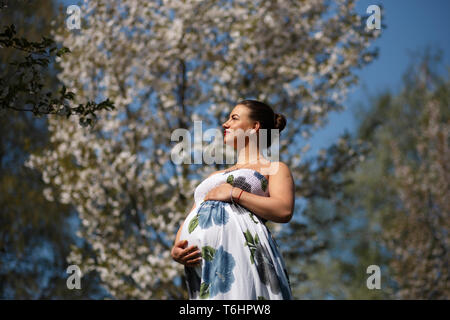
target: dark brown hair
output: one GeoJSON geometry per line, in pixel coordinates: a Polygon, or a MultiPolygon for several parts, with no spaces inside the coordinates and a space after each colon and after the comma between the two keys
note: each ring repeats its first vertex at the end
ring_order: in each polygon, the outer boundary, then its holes
{"type": "Polygon", "coordinates": [[[261,129],[267,129],[267,148],[271,145],[272,141],[271,134],[271,129],[279,129],[279,133],[285,128],[286,124],[286,120],[285,116],[279,113],[275,113],[271,107],[265,103],[255,100],[242,100],[237,103],[246,106],[249,110],[249,118],[254,121],[259,121],[261,129]]]}

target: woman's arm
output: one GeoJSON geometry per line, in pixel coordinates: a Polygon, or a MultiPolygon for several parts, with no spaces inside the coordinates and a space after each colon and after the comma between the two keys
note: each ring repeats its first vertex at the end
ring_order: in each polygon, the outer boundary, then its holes
{"type": "Polygon", "coordinates": [[[242,189],[238,188],[234,188],[232,191],[233,200],[257,215],[267,220],[268,220],[280,223],[286,223],[290,221],[293,214],[295,203],[295,188],[292,175],[288,167],[284,163],[280,162],[276,173],[270,176],[269,191],[270,196],[266,197],[253,194],[249,192],[243,191],[239,199],[237,199],[242,189]]]}
{"type": "MultiPolygon", "coordinates": [[[[187,248],[187,240],[179,241],[180,234],[184,223],[183,221],[177,233],[175,241],[171,251],[171,255],[173,260],[186,266],[190,266],[190,267],[198,265],[201,261],[201,253],[197,246],[193,245],[187,248]]],[[[195,207],[195,203],[191,210],[192,211],[195,207]]]]}

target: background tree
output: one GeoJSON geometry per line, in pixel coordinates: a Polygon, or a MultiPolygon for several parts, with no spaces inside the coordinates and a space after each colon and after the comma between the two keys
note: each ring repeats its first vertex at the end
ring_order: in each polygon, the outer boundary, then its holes
{"type": "Polygon", "coordinates": [[[450,81],[447,73],[444,78],[434,70],[436,57],[426,52],[422,61],[417,64],[418,68],[406,75],[404,93],[391,103],[404,113],[405,120],[416,119],[417,126],[404,126],[405,140],[392,139],[389,143],[393,165],[393,181],[396,188],[400,205],[396,206],[392,216],[387,225],[383,239],[393,255],[390,265],[393,271],[393,276],[398,285],[397,297],[401,299],[448,299],[450,295],[449,283],[450,279],[449,265],[450,257],[450,200],[450,111],[448,107],[450,100],[450,81]]]}
{"type": "MultiPolygon", "coordinates": [[[[49,115],[56,115],[69,117],[74,114],[78,115],[80,124],[84,126],[95,124],[97,111],[114,109],[114,105],[108,98],[98,104],[90,100],[86,104],[80,103],[76,106],[72,106],[71,102],[74,98],[74,93],[67,90],[65,86],[58,90],[45,86],[50,75],[49,68],[54,59],[71,51],[66,47],[58,48],[52,39],[44,36],[38,41],[32,41],[27,37],[17,36],[16,25],[6,25],[0,35],[0,48],[7,51],[3,53],[6,64],[0,71],[0,114],[12,110],[18,112],[31,112],[36,116],[49,115]],[[59,91],[55,96],[54,91],[59,91]]],[[[32,5],[26,1],[18,1],[8,9],[7,5],[0,5],[0,10],[5,10],[9,13],[13,9],[32,5]]]]}
{"type": "MultiPolygon", "coordinates": [[[[298,288],[297,295],[305,298],[366,299],[448,299],[449,223],[449,121],[449,78],[441,61],[439,52],[427,49],[418,53],[405,73],[403,85],[400,92],[384,92],[369,98],[357,108],[359,123],[354,139],[364,140],[369,147],[364,161],[357,164],[352,170],[344,171],[344,175],[351,183],[343,187],[335,197],[310,202],[306,211],[309,220],[305,221],[311,232],[315,230],[320,240],[329,244],[329,249],[315,256],[313,261],[300,264],[301,270],[309,276],[298,288]],[[367,267],[373,264],[381,267],[381,290],[367,290],[367,267]],[[325,219],[338,221],[324,228],[313,223],[325,219]]],[[[294,232],[288,234],[287,240],[294,238],[294,232]]],[[[298,255],[294,257],[291,263],[298,261],[298,255]]]]}
{"type": "Polygon", "coordinates": [[[73,247],[69,261],[82,267],[83,272],[98,271],[107,290],[116,298],[185,298],[184,281],[181,266],[171,260],[170,251],[179,224],[191,207],[194,188],[208,173],[223,166],[197,168],[188,163],[177,166],[170,159],[171,133],[178,128],[192,129],[193,120],[203,120],[203,125],[218,127],[238,100],[244,97],[267,101],[290,120],[280,140],[281,160],[289,164],[297,184],[297,197],[325,196],[346,181],[334,178],[339,170],[354,164],[363,146],[346,141],[344,136],[330,151],[332,159],[325,159],[316,171],[311,164],[300,165],[300,158],[311,132],[325,123],[328,111],[344,109],[342,102],[349,87],[358,80],[353,71],[370,62],[377,52],[367,46],[380,32],[364,30],[365,22],[354,10],[354,1],[239,2],[195,1],[165,1],[163,6],[156,2],[140,0],[114,1],[87,1],[82,8],[82,29],[76,33],[69,32],[62,24],[55,34],[56,39],[73,52],[61,58],[59,78],[83,100],[109,96],[118,109],[108,113],[100,112],[101,118],[94,129],[79,130],[74,120],[57,121],[49,118],[51,141],[46,150],[30,157],[28,165],[41,171],[45,182],[53,187],[45,198],[74,206],[78,212],[82,222],[80,234],[93,248],[95,256],[88,255],[82,248],[73,247]]]}
{"type": "MultiPolygon", "coordinates": [[[[39,151],[46,147],[50,137],[47,128],[46,118],[36,118],[30,113],[9,110],[0,115],[0,276],[0,299],[7,299],[92,298],[105,296],[94,273],[87,274],[81,290],[67,290],[66,281],[68,276],[66,272],[67,264],[65,260],[70,251],[70,244],[86,245],[82,239],[77,239],[74,230],[76,226],[76,214],[72,206],[46,200],[42,194],[46,187],[39,173],[24,166],[24,162],[30,153],[39,151]]],[[[50,22],[56,13],[53,1],[46,0],[37,2],[21,1],[9,1],[7,6],[0,10],[1,28],[14,24],[19,37],[26,37],[30,42],[37,41],[50,34],[50,22]]],[[[0,74],[12,74],[16,67],[9,63],[14,59],[23,58],[20,51],[4,47],[0,51],[0,74]]],[[[50,65],[46,76],[42,78],[42,82],[48,90],[57,90],[59,84],[54,67],[50,65]]],[[[15,106],[21,107],[17,100],[15,106]]]]}

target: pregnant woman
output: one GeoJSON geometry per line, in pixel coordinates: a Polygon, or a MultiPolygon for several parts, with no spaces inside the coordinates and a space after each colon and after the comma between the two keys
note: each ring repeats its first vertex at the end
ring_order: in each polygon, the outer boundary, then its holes
{"type": "Polygon", "coordinates": [[[259,134],[255,140],[245,136],[243,144],[236,142],[243,131],[258,134],[258,129],[267,129],[267,147],[271,144],[270,129],[283,130],[286,124],[285,116],[274,113],[270,106],[255,100],[243,100],[236,105],[223,125],[225,143],[233,146],[238,154],[237,164],[226,170],[218,171],[212,174],[198,185],[194,192],[195,204],[178,231],[171,253],[174,260],[184,265],[189,299],[241,299],[245,300],[268,299],[293,299],[288,276],[284,261],[275,240],[265,224],[268,220],[280,223],[290,222],[294,209],[294,182],[289,168],[283,162],[271,162],[263,158],[259,148],[259,134]]]}

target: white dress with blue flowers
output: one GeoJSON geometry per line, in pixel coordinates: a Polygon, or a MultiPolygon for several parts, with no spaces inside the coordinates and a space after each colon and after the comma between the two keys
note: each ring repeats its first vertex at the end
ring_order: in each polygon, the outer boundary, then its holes
{"type": "Polygon", "coordinates": [[[224,172],[214,174],[201,182],[195,190],[194,195],[196,206],[187,217],[181,231],[180,240],[187,240],[189,245],[196,245],[202,250],[202,264],[195,267],[185,267],[186,282],[188,287],[189,299],[246,300],[269,300],[292,299],[290,284],[284,261],[280,253],[278,245],[266,225],[266,220],[258,216],[239,204],[215,200],[202,201],[206,194],[215,187],[223,183],[229,183],[248,192],[265,197],[269,196],[267,179],[256,170],[245,168],[224,172]]]}

